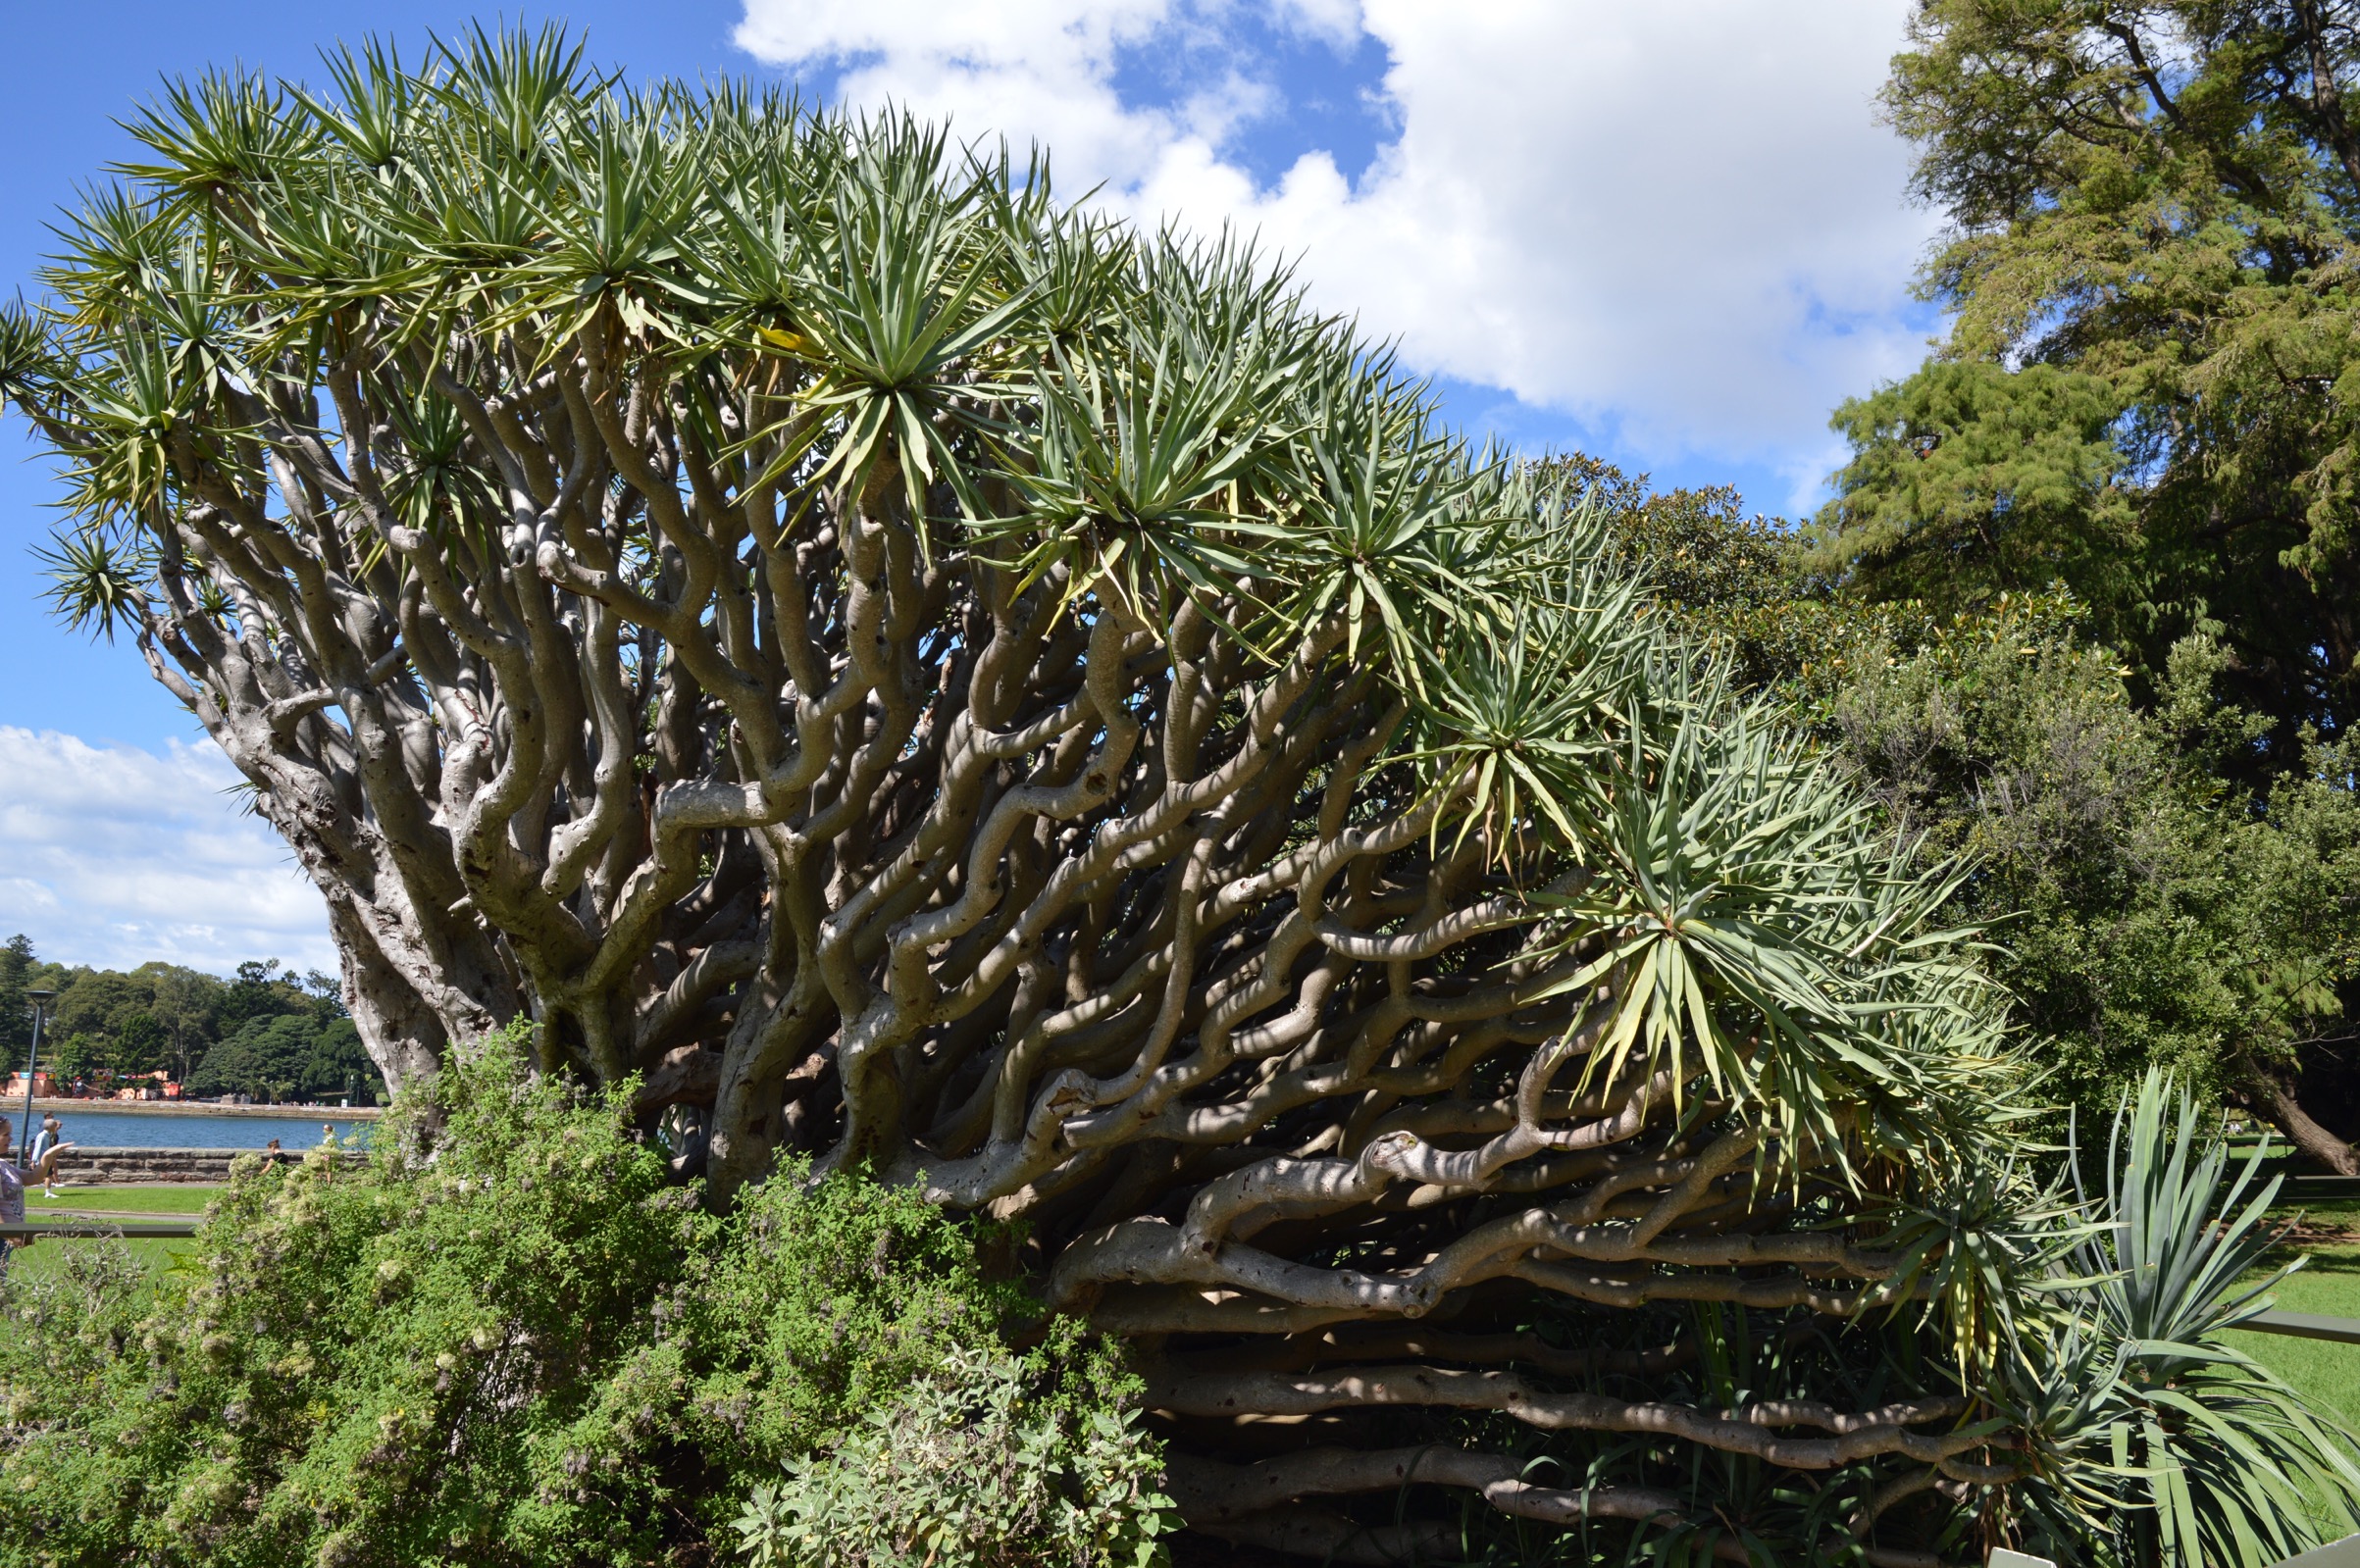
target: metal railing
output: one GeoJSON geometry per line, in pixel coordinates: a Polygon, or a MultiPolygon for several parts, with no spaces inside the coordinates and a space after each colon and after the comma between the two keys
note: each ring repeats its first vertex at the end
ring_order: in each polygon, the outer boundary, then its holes
{"type": "Polygon", "coordinates": [[[193,1239],[199,1227],[194,1219],[150,1222],[80,1219],[66,1217],[51,1221],[0,1223],[0,1239],[48,1237],[143,1239],[148,1238],[193,1239]]]}
{"type": "Polygon", "coordinates": [[[2360,1319],[2282,1311],[2267,1311],[2236,1325],[2243,1330],[2328,1340],[2350,1344],[2360,1344],[2360,1319]]]}
{"type": "Polygon", "coordinates": [[[2287,1174],[2280,1191],[2277,1206],[2283,1207],[2309,1201],[2360,1198],[2360,1176],[2287,1174]]]}
{"type": "Polygon", "coordinates": [[[2276,1568],[2360,1568],[2360,1536],[2352,1536],[2321,1546],[2282,1562],[2276,1568]]]}

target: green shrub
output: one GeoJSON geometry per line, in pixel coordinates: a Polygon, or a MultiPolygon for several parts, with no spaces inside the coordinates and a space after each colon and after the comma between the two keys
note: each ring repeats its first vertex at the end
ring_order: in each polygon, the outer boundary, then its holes
{"type": "Polygon", "coordinates": [[[346,1565],[641,1563],[719,1535],[751,1487],[794,1457],[828,1448],[884,1400],[964,1356],[1003,1355],[998,1331],[1023,1297],[983,1278],[972,1232],[913,1196],[853,1178],[773,1180],[724,1221],[702,1213],[695,1190],[666,1184],[664,1159],[630,1135],[623,1091],[594,1099],[526,1071],[518,1037],[496,1037],[382,1127],[366,1172],[337,1171],[320,1154],[291,1169],[240,1165],[185,1265],[150,1284],[104,1248],[76,1242],[70,1268],[8,1289],[0,1350],[0,1564],[346,1565]]]}
{"type": "Polygon", "coordinates": [[[1038,1360],[1028,1365],[1002,1349],[953,1350],[941,1365],[844,1438],[833,1452],[789,1461],[785,1482],[758,1486],[737,1524],[742,1549],[755,1568],[1144,1568],[1160,1555],[1159,1536],[1178,1526],[1171,1500],[1159,1493],[1159,1456],[1135,1429],[1135,1415],[1061,1403],[1038,1360]]]}

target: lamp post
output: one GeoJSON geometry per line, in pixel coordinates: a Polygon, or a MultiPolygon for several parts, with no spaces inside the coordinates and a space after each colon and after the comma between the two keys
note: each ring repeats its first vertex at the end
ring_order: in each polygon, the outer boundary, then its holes
{"type": "Polygon", "coordinates": [[[30,1150],[29,1129],[34,1093],[34,1083],[46,1002],[56,995],[55,990],[29,989],[24,993],[32,1003],[32,1027],[30,1052],[26,1073],[26,1097],[17,1158],[21,1162],[26,1158],[30,1150]]]}

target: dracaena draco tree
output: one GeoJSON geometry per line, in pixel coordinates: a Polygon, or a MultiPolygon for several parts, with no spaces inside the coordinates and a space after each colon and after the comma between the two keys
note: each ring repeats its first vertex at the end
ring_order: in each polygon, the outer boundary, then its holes
{"type": "Polygon", "coordinates": [[[76,520],[53,552],[63,609],[129,639],[228,753],[327,901],[355,1023],[397,1087],[507,1019],[534,1019],[542,1071],[626,1082],[722,1206],[792,1150],[1025,1227],[1043,1296],[1137,1345],[1187,1516],[1215,1534],[1350,1562],[1463,1546],[1458,1513],[1731,1555],[1821,1552],[1900,1565],[1968,1551],[2016,1483],[2047,1486],[1990,1374],[2038,1323],[2036,1209],[2002,1159],[2021,1079],[1966,942],[1929,927],[1947,883],[1874,829],[1864,803],[1675,639],[1603,549],[1604,525],[1527,467],[1468,452],[1391,363],[1236,245],[1138,233],[1051,201],[1044,168],[975,154],[907,120],[845,121],[740,88],[616,90],[556,34],[477,34],[411,71],[380,48],[331,56],[320,93],[231,76],[174,88],[129,128],[147,152],[68,225],[45,303],[0,325],[0,384],[60,459],[76,520]]]}

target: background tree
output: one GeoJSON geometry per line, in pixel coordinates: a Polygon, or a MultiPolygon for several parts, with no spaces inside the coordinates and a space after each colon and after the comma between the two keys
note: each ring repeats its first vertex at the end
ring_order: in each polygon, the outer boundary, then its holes
{"type": "MultiPolygon", "coordinates": [[[[1046,1302],[1138,1345],[1188,1516],[1232,1538],[1359,1561],[1459,1543],[1464,1498],[1508,1516],[1734,1551],[1906,1553],[1896,1540],[1954,1544],[2054,1483],[2030,1455],[2089,1441],[2002,1391],[2041,1386],[2073,1340],[2044,1291],[2056,1236],[2011,1159],[2022,1072],[1970,943],[1933,920],[1950,883],[1641,596],[1595,509],[1534,467],[1474,459],[1392,365],[1234,246],[1141,235],[1053,204],[1042,167],[963,154],[905,119],[848,123],[745,90],[612,89],[559,34],[473,34],[413,73],[379,49],[332,56],[321,95],[232,75],[176,86],[135,126],[145,159],[72,223],[45,312],[0,315],[0,386],[63,458],[81,526],[56,547],[60,604],[84,624],[120,627],[231,758],[326,900],[358,1035],[396,1085],[529,1010],[542,1072],[613,1087],[642,1073],[641,1123],[667,1108],[718,1206],[801,1150],[940,1206],[1022,1222],[1046,1302]]],[[[2318,1519],[2247,1513],[2259,1480],[2203,1493],[2247,1542],[2299,1540],[2318,1519]]],[[[2140,1355],[2127,1330],[2103,1341],[2125,1399],[2140,1355]]],[[[261,965],[231,989],[250,1001],[286,988],[261,965]]],[[[2323,1459],[2317,1496],[2341,1510],[2347,1483],[2323,1459]]],[[[2252,1419],[2236,1455],[2285,1455],[2252,1419]]]]}
{"type": "Polygon", "coordinates": [[[21,1054],[28,1044],[31,1025],[29,1000],[25,993],[31,986],[35,958],[33,946],[28,936],[18,933],[0,946],[0,1050],[6,1050],[11,1060],[21,1060],[21,1054]]]}
{"type": "Polygon", "coordinates": [[[1955,225],[1922,276],[1923,293],[1955,315],[1948,341],[1919,374],[1838,411],[1856,452],[1821,521],[1823,554],[1874,593],[1923,597],[1940,613],[2061,580],[2094,609],[2099,638],[2128,652],[2142,701],[2163,690],[2171,649],[2191,632],[2214,635],[2229,655],[2220,675],[2226,699],[2272,722],[2240,770],[2246,782],[2302,766],[2304,726],[2338,736],[2355,713],[2356,497],[2352,243],[2360,224],[2360,146],[2345,102],[2360,65],[2360,8],[2341,0],[2220,4],[2212,0],[1932,0],[1920,8],[1883,98],[1895,126],[1921,149],[1914,187],[1955,225]]]}
{"type": "Polygon", "coordinates": [[[209,1049],[187,1086],[190,1094],[204,1098],[238,1092],[264,1102],[333,1098],[346,1093],[348,1082],[368,1100],[368,1086],[374,1077],[349,1018],[325,1020],[299,1012],[252,1017],[209,1049]]]}
{"type": "Polygon", "coordinates": [[[164,1029],[149,1009],[154,984],[146,977],[108,970],[77,969],[60,986],[51,1016],[57,1045],[55,1059],[62,1076],[71,1079],[101,1075],[110,1079],[147,1074],[163,1065],[164,1029]]]}
{"type": "MultiPolygon", "coordinates": [[[[1923,293],[1955,314],[1948,341],[1918,374],[1837,412],[1855,452],[1819,523],[1813,565],[1873,599],[1922,601],[1938,621],[2063,585],[2089,611],[2087,633],[2125,659],[2129,695],[2145,718],[2096,719],[2114,704],[2061,668],[2047,694],[2097,727],[2060,745],[2126,765],[2086,805],[2122,788],[2115,848],[2039,873],[2031,842],[2019,845],[2039,912],[2071,878],[2120,881],[2122,918],[2145,901],[2147,941],[2193,940],[2182,962],[2148,971],[2210,1023],[2166,1024],[2172,1003],[2135,1004],[2158,1053],[2185,1061],[2197,1040],[2216,1041],[2204,1081],[2245,1096],[2336,1169],[2360,1170],[2349,1145],[2360,1080],[2345,1032],[2317,1022],[2360,1003],[2339,949],[2360,897],[2341,845],[2345,735],[2354,714],[2355,589],[2352,242],[2360,223],[2360,153],[2344,101],[2360,57],[2360,9],[2347,4],[2020,4],[1936,0],[1921,8],[1884,95],[1895,126],[1921,148],[1915,187],[1955,225],[1922,276],[1923,293]],[[2292,932],[2236,894],[2261,887],[2317,926],[2292,932]]],[[[2129,927],[2108,926],[2129,944],[2089,952],[2079,978],[2093,1025],[2110,1011],[2089,986],[2108,964],[2133,979],[2129,927]]],[[[2037,911],[2009,938],[2027,948],[2084,940],[2037,911]]],[[[1930,731],[1886,707],[1884,743],[1932,742],[1930,731]]],[[[1956,664],[1962,681],[1999,672],[1997,653],[1956,664]]],[[[2107,1048],[2137,1055],[2131,1026],[2107,1048]]],[[[2066,780],[2045,763],[2019,778],[2066,780]]]]}
{"type": "Polygon", "coordinates": [[[263,1098],[335,1098],[351,1092],[364,1105],[383,1099],[383,1082],[359,1039],[333,979],[313,971],[299,982],[275,960],[248,961],[231,980],[154,961],[128,972],[39,962],[29,937],[19,935],[0,953],[0,1005],[8,1005],[12,974],[17,997],[34,983],[56,991],[45,1036],[45,1059],[61,1078],[111,1087],[118,1079],[165,1070],[200,1096],[242,1091],[263,1098]],[[250,1037],[275,1028],[269,1048],[257,1048],[250,1037]]]}
{"type": "Polygon", "coordinates": [[[213,1032],[215,997],[220,986],[211,977],[178,966],[151,964],[141,966],[139,973],[149,975],[152,981],[148,1009],[164,1028],[176,1080],[186,1084],[196,1057],[191,1053],[213,1032]]]}
{"type": "Polygon", "coordinates": [[[2345,743],[2315,742],[2260,795],[2243,782],[2248,751],[2273,724],[2223,700],[2232,656],[2205,634],[2190,635],[2169,652],[2153,704],[2135,702],[2121,653],[2095,641],[2089,608],[2068,593],[1950,592],[1975,608],[1938,614],[1927,601],[1871,597],[1858,581],[1820,573],[1809,541],[1741,509],[1732,490],[1653,492],[1609,465],[1574,457],[1567,468],[1616,518],[1622,548],[1659,587],[1659,602],[1688,632],[1730,655],[1743,683],[1787,704],[1835,760],[1866,784],[1892,829],[1970,862],[1948,905],[1951,918],[1989,933],[1994,972],[2014,996],[2012,1014],[2055,1072],[2047,1090],[2096,1126],[2144,1071],[2160,1065],[2205,1093],[2245,1101],[2326,1168],[2356,1175],[2345,992],[2360,966],[2360,812],[2345,743]]]}

